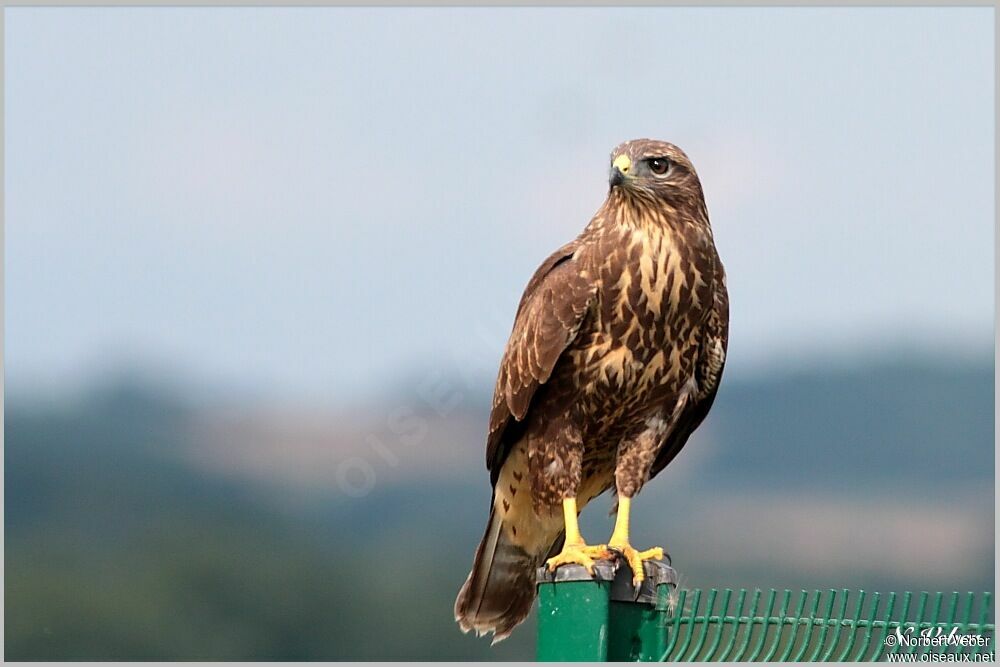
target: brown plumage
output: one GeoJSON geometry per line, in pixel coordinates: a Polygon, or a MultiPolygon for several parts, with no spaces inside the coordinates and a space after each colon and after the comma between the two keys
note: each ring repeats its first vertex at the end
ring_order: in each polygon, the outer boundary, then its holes
{"type": "MultiPolygon", "coordinates": [[[[535,571],[547,557],[574,544],[597,553],[606,547],[586,547],[576,531],[574,507],[566,499],[576,499],[579,508],[613,486],[627,513],[608,545],[617,551],[628,550],[628,504],[644,483],[669,464],[708,413],[721,379],[728,339],[728,299],[723,268],[716,251],[700,182],[688,157],[676,146],[661,141],[637,140],[620,145],[612,154],[611,188],[605,202],[582,233],[543,262],[526,287],[499,370],[489,425],[486,460],[494,490],[487,531],[475,554],[474,566],[456,601],[455,614],[462,631],[493,632],[498,642],[529,614],[535,593],[535,571]]],[[[627,559],[640,579],[642,559],[654,557],[631,550],[627,559]]],[[[588,561],[578,552],[549,564],[588,561]]]]}

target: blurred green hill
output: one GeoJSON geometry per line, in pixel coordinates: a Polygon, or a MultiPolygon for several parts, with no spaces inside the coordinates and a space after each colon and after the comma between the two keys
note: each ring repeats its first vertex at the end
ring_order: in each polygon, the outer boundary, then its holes
{"type": "MultiPolygon", "coordinates": [[[[123,383],[96,388],[70,401],[27,401],[8,390],[5,425],[6,657],[12,659],[532,659],[533,620],[497,647],[458,632],[450,609],[482,530],[489,494],[480,433],[489,397],[476,395],[447,415],[428,418],[427,443],[396,451],[397,464],[372,462],[380,481],[360,498],[338,491],[335,468],[366,436],[366,425],[347,425],[348,416],[318,427],[306,447],[286,428],[251,420],[236,431],[216,428],[216,408],[194,405],[150,385],[123,383]],[[329,453],[328,468],[317,465],[316,451],[329,453]]],[[[637,542],[664,541],[687,585],[895,589],[990,590],[993,582],[994,368],[989,363],[941,367],[905,361],[864,368],[815,370],[725,383],[708,422],[673,466],[649,485],[636,504],[637,542]]],[[[585,514],[584,532],[597,538],[610,528],[605,500],[585,514]]],[[[371,411],[376,416],[410,400],[398,396],[371,411]]]]}

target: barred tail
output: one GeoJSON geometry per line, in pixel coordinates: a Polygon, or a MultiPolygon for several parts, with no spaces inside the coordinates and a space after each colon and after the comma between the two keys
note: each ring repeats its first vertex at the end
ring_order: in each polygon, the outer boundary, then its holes
{"type": "MultiPolygon", "coordinates": [[[[529,615],[535,596],[535,571],[556,546],[550,543],[538,553],[529,553],[521,546],[512,543],[509,537],[510,530],[498,516],[496,509],[492,508],[484,537],[477,549],[472,569],[456,600],[455,607],[455,618],[464,633],[474,629],[478,635],[494,632],[493,644],[505,638],[529,615]]],[[[552,540],[561,543],[560,532],[552,540]]]]}

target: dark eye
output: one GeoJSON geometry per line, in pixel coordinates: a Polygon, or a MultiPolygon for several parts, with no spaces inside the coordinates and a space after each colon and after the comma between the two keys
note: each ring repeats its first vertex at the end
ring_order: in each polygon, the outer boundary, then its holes
{"type": "Polygon", "coordinates": [[[653,158],[648,160],[649,169],[656,175],[665,175],[669,169],[670,163],[666,158],[653,158]]]}

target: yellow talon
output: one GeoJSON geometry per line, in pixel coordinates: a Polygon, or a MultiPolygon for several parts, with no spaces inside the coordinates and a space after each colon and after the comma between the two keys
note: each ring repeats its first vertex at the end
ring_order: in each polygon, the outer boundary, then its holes
{"type": "Polygon", "coordinates": [[[644,571],[643,562],[647,560],[661,560],[664,556],[664,550],[660,547],[651,548],[640,552],[627,543],[623,544],[619,544],[609,543],[609,548],[621,554],[628,564],[633,573],[633,586],[638,587],[645,578],[644,571]]]}
{"type": "Polygon", "coordinates": [[[618,503],[618,511],[614,531],[608,544],[609,548],[621,554],[628,564],[633,573],[633,587],[638,587],[645,578],[643,562],[647,560],[662,560],[665,551],[660,547],[656,547],[643,551],[638,551],[631,546],[629,540],[629,519],[631,498],[619,496],[618,503]]]}
{"type": "Polygon", "coordinates": [[[594,575],[594,560],[606,559],[612,556],[606,545],[591,546],[580,542],[575,544],[565,544],[560,553],[546,561],[549,571],[555,571],[558,566],[569,564],[579,564],[586,568],[589,574],[594,575]]]}
{"type": "Polygon", "coordinates": [[[606,545],[588,546],[580,534],[578,524],[577,507],[575,498],[567,498],[563,500],[564,521],[566,536],[564,545],[560,553],[545,562],[549,570],[554,572],[559,565],[572,564],[583,565],[592,576],[594,573],[594,560],[611,558],[611,554],[606,545]]]}

